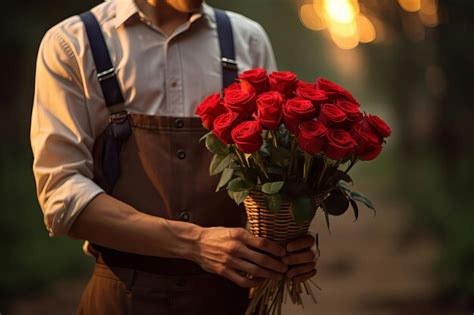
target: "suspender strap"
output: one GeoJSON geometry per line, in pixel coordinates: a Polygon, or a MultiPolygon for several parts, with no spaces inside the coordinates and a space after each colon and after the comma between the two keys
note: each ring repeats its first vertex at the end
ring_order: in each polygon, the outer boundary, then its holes
{"type": "Polygon", "coordinates": [[[123,110],[124,99],[118,82],[116,76],[115,68],[112,64],[111,60],[103,35],[101,28],[95,16],[89,11],[80,14],[80,17],[84,24],[97,72],[97,77],[101,87],[106,105],[110,113],[115,113],[123,110]],[[119,104],[122,106],[113,106],[119,104]]]}
{"type": "Polygon", "coordinates": [[[238,73],[238,68],[237,63],[235,57],[235,52],[232,26],[229,17],[224,10],[215,9],[215,14],[220,48],[222,65],[223,83],[223,88],[228,86],[235,81],[238,73]]]}

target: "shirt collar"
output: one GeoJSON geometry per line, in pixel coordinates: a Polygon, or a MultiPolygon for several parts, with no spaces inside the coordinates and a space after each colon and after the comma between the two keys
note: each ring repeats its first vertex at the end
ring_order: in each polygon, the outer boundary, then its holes
{"type": "MultiPolygon", "coordinates": [[[[140,13],[139,9],[134,0],[116,0],[116,9],[115,24],[116,28],[120,27],[123,24],[129,20],[133,17],[137,17],[140,13]]],[[[206,18],[211,22],[215,22],[215,17],[213,8],[203,1],[201,6],[190,18],[190,22],[194,22],[202,16],[206,18]]]]}

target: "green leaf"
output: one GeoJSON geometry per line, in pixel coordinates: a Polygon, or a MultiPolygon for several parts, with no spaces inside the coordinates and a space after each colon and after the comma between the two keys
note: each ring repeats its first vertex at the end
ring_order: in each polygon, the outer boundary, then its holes
{"type": "Polygon", "coordinates": [[[356,192],[351,192],[351,196],[350,194],[351,199],[361,202],[369,208],[375,211],[375,208],[371,201],[369,200],[367,196],[363,195],[362,193],[356,192]]]}
{"type": "Polygon", "coordinates": [[[216,192],[218,192],[220,188],[225,186],[231,179],[233,175],[234,171],[232,168],[225,168],[223,171],[216,189],[216,192]]]}
{"type": "Polygon", "coordinates": [[[212,134],[212,131],[210,131],[208,132],[199,139],[199,143],[200,142],[205,139],[211,134],[212,134]]]}
{"type": "Polygon", "coordinates": [[[231,180],[228,184],[227,189],[230,191],[235,192],[239,192],[248,190],[252,188],[245,180],[245,179],[238,177],[240,178],[235,178],[231,180]]]}
{"type": "Polygon", "coordinates": [[[296,199],[291,202],[292,213],[294,219],[297,224],[302,224],[312,220],[312,217],[313,219],[315,213],[315,209],[312,202],[310,198],[306,196],[303,196],[296,199]]]}
{"type": "Polygon", "coordinates": [[[264,197],[266,201],[267,207],[270,211],[274,212],[278,212],[281,208],[282,204],[282,196],[279,194],[274,194],[268,195],[270,194],[264,194],[264,197]]]}
{"type": "Polygon", "coordinates": [[[357,221],[359,214],[359,212],[357,204],[353,199],[349,199],[351,206],[352,206],[355,218],[354,222],[355,221],[357,221]]]}
{"type": "Polygon", "coordinates": [[[223,155],[215,154],[209,166],[209,174],[212,176],[218,174],[224,170],[224,168],[228,167],[232,158],[228,155],[223,155]]]}
{"type": "Polygon", "coordinates": [[[206,146],[208,150],[215,154],[226,155],[230,152],[226,144],[223,143],[216,135],[212,133],[206,137],[206,146]]]}
{"type": "Polygon", "coordinates": [[[341,180],[335,185],[338,187],[342,189],[342,190],[347,192],[348,193],[352,192],[352,186],[350,184],[343,180],[341,180]]]}
{"type": "Polygon", "coordinates": [[[247,190],[238,192],[233,192],[228,190],[228,194],[231,198],[232,199],[238,204],[236,205],[240,205],[247,196],[250,193],[247,190]]]}
{"type": "Polygon", "coordinates": [[[275,194],[279,192],[283,186],[284,185],[284,181],[278,181],[274,182],[270,182],[263,184],[261,189],[262,191],[263,192],[267,194],[275,194]]]}

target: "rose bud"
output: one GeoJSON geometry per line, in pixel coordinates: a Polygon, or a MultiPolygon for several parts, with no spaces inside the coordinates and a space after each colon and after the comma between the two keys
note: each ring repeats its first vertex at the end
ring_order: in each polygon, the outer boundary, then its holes
{"type": "Polygon", "coordinates": [[[255,104],[256,96],[255,92],[252,87],[252,90],[246,91],[235,89],[226,92],[223,101],[224,106],[229,110],[238,113],[242,119],[248,118],[255,112],[256,108],[256,102],[255,104]]]}
{"type": "MultiPolygon", "coordinates": [[[[336,105],[339,109],[340,109],[345,113],[347,117],[347,121],[351,123],[348,125],[350,125],[354,124],[362,119],[363,115],[360,111],[360,107],[358,104],[345,100],[337,100],[336,105]]],[[[346,126],[349,127],[351,126],[346,126]]]]}
{"type": "Polygon", "coordinates": [[[321,106],[321,110],[319,114],[318,119],[324,124],[329,127],[342,127],[347,118],[347,116],[344,111],[343,112],[340,108],[333,104],[324,104],[321,106]]]}
{"type": "Polygon", "coordinates": [[[304,151],[310,154],[315,155],[321,152],[326,141],[326,134],[328,130],[320,121],[316,120],[309,120],[299,124],[298,143],[299,147],[304,151]]]}
{"type": "Polygon", "coordinates": [[[231,135],[231,132],[234,126],[235,126],[240,122],[238,113],[233,112],[229,111],[222,114],[217,117],[214,121],[214,128],[212,131],[223,143],[227,144],[231,144],[233,143],[231,135]]]}
{"type": "Polygon", "coordinates": [[[285,126],[290,132],[296,135],[298,132],[298,126],[301,122],[315,118],[317,113],[312,103],[308,100],[300,98],[294,98],[286,101],[282,108],[283,120],[285,126]]]}
{"type": "Polygon", "coordinates": [[[257,107],[257,116],[256,118],[264,128],[272,130],[278,128],[281,122],[282,110],[282,105],[285,99],[282,94],[276,91],[272,91],[263,93],[258,96],[256,101],[257,107]]]}
{"type": "Polygon", "coordinates": [[[375,134],[371,128],[365,128],[363,124],[359,123],[354,126],[352,133],[352,137],[357,142],[357,146],[354,152],[358,159],[365,161],[373,160],[379,155],[382,150],[382,141],[380,137],[375,134]]]}
{"type": "Polygon", "coordinates": [[[257,94],[259,94],[268,91],[269,85],[269,79],[267,75],[266,69],[262,68],[256,68],[244,72],[240,74],[238,78],[241,80],[241,86],[245,86],[250,84],[254,89],[257,94]]]}
{"type": "Polygon", "coordinates": [[[195,111],[196,115],[200,116],[201,119],[205,128],[212,130],[213,128],[213,122],[215,118],[226,111],[224,107],[221,102],[221,97],[220,93],[216,93],[208,96],[198,105],[195,111]]]}
{"type": "Polygon", "coordinates": [[[295,92],[295,94],[299,97],[310,100],[312,102],[316,109],[318,114],[319,114],[321,104],[327,101],[329,99],[328,98],[325,91],[317,89],[313,86],[313,87],[304,86],[302,87],[298,87],[295,92]]]}
{"type": "Polygon", "coordinates": [[[369,114],[368,116],[364,117],[364,124],[368,125],[375,130],[377,134],[382,137],[386,138],[390,136],[392,131],[385,121],[384,121],[379,117],[375,115],[371,115],[369,114]]]}
{"type": "Polygon", "coordinates": [[[324,78],[318,78],[316,82],[316,84],[317,88],[326,91],[326,93],[330,100],[334,101],[342,98],[350,101],[354,103],[359,104],[356,99],[352,96],[352,94],[343,88],[336,84],[324,78]]]}
{"type": "Polygon", "coordinates": [[[356,145],[355,141],[347,131],[340,129],[330,129],[326,135],[327,141],[324,147],[324,152],[327,156],[333,160],[339,160],[343,159],[353,153],[356,145]]]}
{"type": "Polygon", "coordinates": [[[285,97],[289,98],[293,96],[294,91],[296,87],[296,82],[297,76],[293,72],[287,71],[276,71],[269,74],[270,86],[270,90],[277,91],[284,95],[285,97]]]}
{"type": "Polygon", "coordinates": [[[231,132],[231,136],[233,141],[236,145],[239,150],[245,153],[251,154],[259,150],[263,143],[262,133],[262,129],[258,121],[253,120],[249,120],[241,123],[234,128],[231,132]]]}

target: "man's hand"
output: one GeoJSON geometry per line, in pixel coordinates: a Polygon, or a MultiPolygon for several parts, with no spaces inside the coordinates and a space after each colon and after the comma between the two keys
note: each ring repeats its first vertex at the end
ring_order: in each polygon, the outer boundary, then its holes
{"type": "Polygon", "coordinates": [[[203,229],[194,254],[193,260],[199,264],[204,270],[218,274],[227,278],[242,287],[252,287],[257,286],[262,283],[264,279],[281,279],[289,267],[277,259],[286,255],[286,250],[282,247],[268,240],[254,236],[249,232],[242,228],[233,228],[213,227],[203,229]],[[245,273],[252,275],[252,279],[245,277],[245,273]],[[272,254],[276,259],[271,257],[272,254]]]}
{"type": "Polygon", "coordinates": [[[286,249],[288,253],[281,261],[290,267],[289,268],[285,276],[289,279],[293,279],[294,283],[297,285],[302,282],[311,278],[316,274],[316,252],[315,247],[313,250],[313,245],[315,245],[315,239],[310,235],[306,235],[287,244],[286,249]]]}

